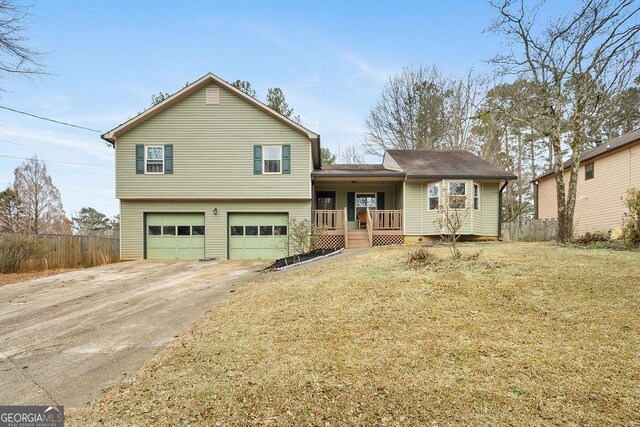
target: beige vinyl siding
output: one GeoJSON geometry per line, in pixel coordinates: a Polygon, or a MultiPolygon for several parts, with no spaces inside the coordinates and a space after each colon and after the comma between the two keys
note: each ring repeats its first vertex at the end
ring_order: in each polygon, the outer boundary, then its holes
{"type": "Polygon", "coordinates": [[[401,168],[395,160],[386,152],[385,153],[383,159],[383,166],[387,169],[403,172],[402,168],[401,168]]]}
{"type": "MultiPolygon", "coordinates": [[[[428,184],[437,182],[441,185],[447,185],[448,181],[436,181],[424,182],[406,181],[404,202],[405,210],[405,235],[418,236],[439,235],[435,223],[438,214],[436,210],[428,211],[428,184]]],[[[470,210],[467,219],[461,231],[463,235],[498,236],[498,183],[481,183],[480,188],[480,211],[470,210]]],[[[472,208],[473,181],[465,181],[467,186],[468,203],[472,208]]]]}
{"type": "Polygon", "coordinates": [[[479,217],[480,219],[480,227],[478,228],[477,223],[474,223],[474,235],[485,236],[498,236],[499,202],[499,189],[502,185],[502,183],[482,183],[480,188],[480,211],[474,211],[474,220],[479,217]]]}
{"type": "Polygon", "coordinates": [[[207,199],[220,198],[257,199],[296,198],[311,199],[311,144],[307,136],[295,130],[225,89],[219,87],[219,105],[206,105],[206,89],[218,87],[210,85],[199,90],[119,137],[116,143],[116,193],[118,198],[153,199],[207,199]],[[173,144],[173,174],[159,175],[136,174],[135,159],[135,144],[173,144]],[[265,145],[291,144],[291,174],[253,175],[253,148],[255,144],[265,145]]]}
{"type": "Polygon", "coordinates": [[[394,205],[393,209],[400,210],[402,210],[404,205],[404,182],[399,182],[401,183],[397,183],[394,187],[394,194],[395,198],[394,205]]]}
{"type": "MultiPolygon", "coordinates": [[[[385,209],[399,209],[394,206],[395,194],[395,186],[392,184],[330,184],[323,183],[316,185],[316,191],[336,191],[336,210],[343,210],[347,205],[347,192],[362,193],[373,193],[384,192],[385,209]]],[[[356,221],[349,221],[349,229],[357,229],[356,221]]]]}
{"type": "Polygon", "coordinates": [[[227,258],[227,216],[229,212],[276,212],[289,213],[290,217],[310,220],[311,205],[310,201],[204,201],[200,202],[178,201],[135,201],[121,200],[121,259],[142,259],[144,254],[144,233],[143,224],[145,212],[170,213],[174,212],[205,213],[205,257],[212,257],[227,258]],[[217,215],[212,214],[214,207],[218,209],[217,215]]]}
{"type": "MultiPolygon", "coordinates": [[[[578,178],[574,219],[574,234],[581,235],[588,231],[615,229],[622,225],[625,209],[622,199],[629,188],[640,187],[640,144],[635,144],[594,160],[594,179],[585,180],[585,166],[592,161],[581,162],[578,178]]],[[[538,219],[557,218],[556,187],[554,177],[550,176],[541,180],[538,189],[538,219]]],[[[565,182],[568,182],[569,172],[565,172],[565,182]]]]}

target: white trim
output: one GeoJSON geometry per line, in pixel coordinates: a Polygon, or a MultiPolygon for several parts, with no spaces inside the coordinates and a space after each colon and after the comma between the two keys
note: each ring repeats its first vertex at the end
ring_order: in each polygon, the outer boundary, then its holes
{"type": "Polygon", "coordinates": [[[446,180],[447,188],[447,198],[446,202],[448,205],[448,209],[467,209],[469,204],[468,189],[468,181],[462,180],[446,180]],[[465,206],[460,208],[452,207],[450,201],[452,196],[464,196],[465,200],[464,205],[465,206]],[[451,195],[451,184],[458,184],[460,183],[464,184],[465,194],[463,195],[451,195]]]}
{"type": "Polygon", "coordinates": [[[278,175],[282,174],[283,166],[282,149],[282,145],[280,144],[273,144],[269,145],[262,145],[262,174],[265,175],[278,175]],[[280,167],[278,172],[266,172],[265,161],[273,160],[275,159],[266,159],[265,156],[265,148],[269,148],[270,147],[278,147],[279,149],[279,155],[280,167]]]}
{"type": "MultiPolygon", "coordinates": [[[[144,145],[144,174],[157,175],[161,175],[165,174],[165,149],[164,145],[144,145]],[[148,172],[147,168],[147,164],[148,158],[147,159],[148,148],[161,148],[162,150],[162,172],[148,172]]],[[[156,160],[158,159],[153,159],[156,160]]]]}
{"type": "Polygon", "coordinates": [[[356,192],[354,198],[354,221],[358,221],[357,216],[357,210],[359,206],[357,204],[358,196],[361,195],[373,195],[374,202],[375,206],[373,209],[377,209],[377,192],[373,191],[375,192],[359,192],[361,193],[356,192]]]}
{"type": "Polygon", "coordinates": [[[427,184],[427,211],[437,211],[440,203],[441,190],[440,192],[441,185],[441,182],[434,182],[436,183],[431,183],[427,184]],[[431,200],[430,192],[430,188],[435,185],[438,189],[438,194],[437,196],[438,202],[435,209],[431,209],[430,204],[430,198],[431,200]]]}
{"type": "Polygon", "coordinates": [[[472,184],[473,190],[473,210],[478,211],[480,211],[481,205],[481,199],[480,201],[481,195],[480,197],[481,189],[480,184],[475,182],[472,184]],[[475,190],[476,186],[478,188],[478,192],[477,196],[478,202],[478,207],[476,210],[475,205],[475,201],[476,197],[475,190]]]}
{"type": "Polygon", "coordinates": [[[264,111],[291,127],[308,136],[310,139],[317,140],[319,135],[300,125],[289,118],[277,112],[256,99],[246,94],[212,73],[207,74],[191,84],[180,90],[161,102],[143,112],[137,116],[121,124],[115,128],[105,133],[101,137],[106,140],[113,143],[121,135],[149,118],[177,102],[181,99],[202,88],[209,84],[214,83],[240,97],[251,104],[264,111]]]}

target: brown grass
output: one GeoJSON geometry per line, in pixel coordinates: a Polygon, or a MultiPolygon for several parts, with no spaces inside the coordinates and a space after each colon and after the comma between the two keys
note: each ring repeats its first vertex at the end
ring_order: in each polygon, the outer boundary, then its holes
{"type": "Polygon", "coordinates": [[[461,245],[466,258],[458,264],[448,262],[446,248],[431,249],[440,259],[436,266],[409,270],[405,264],[411,247],[378,248],[356,256],[299,270],[267,275],[245,287],[220,308],[213,310],[167,350],[161,351],[137,373],[89,407],[69,413],[70,424],[243,425],[625,425],[640,423],[640,253],[588,250],[535,243],[461,245]]]}
{"type": "Polygon", "coordinates": [[[25,272],[4,274],[0,274],[0,287],[9,284],[33,280],[58,274],[68,271],[70,269],[56,269],[52,270],[48,270],[35,272],[25,272]]]}

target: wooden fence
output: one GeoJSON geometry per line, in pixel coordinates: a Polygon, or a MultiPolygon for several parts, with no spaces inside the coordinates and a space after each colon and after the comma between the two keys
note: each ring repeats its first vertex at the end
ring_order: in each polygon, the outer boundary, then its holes
{"type": "Polygon", "coordinates": [[[556,239],[557,235],[557,230],[558,224],[556,219],[547,219],[543,220],[531,220],[523,221],[521,226],[518,221],[502,223],[502,236],[504,241],[548,241],[556,239]]]}
{"type": "Polygon", "coordinates": [[[20,271],[23,272],[63,268],[69,268],[88,267],[117,262],[119,261],[119,239],[85,236],[57,235],[40,235],[35,237],[42,241],[45,247],[46,256],[30,259],[22,264],[20,271]]]}

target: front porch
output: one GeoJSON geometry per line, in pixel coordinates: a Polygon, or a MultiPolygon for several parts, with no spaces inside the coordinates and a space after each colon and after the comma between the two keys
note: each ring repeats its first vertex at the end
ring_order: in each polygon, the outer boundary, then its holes
{"type": "Polygon", "coordinates": [[[315,230],[315,246],[320,248],[337,247],[351,248],[404,243],[404,173],[384,169],[382,166],[362,165],[337,165],[324,171],[314,173],[312,198],[313,202],[312,220],[315,230]]]}
{"type": "Polygon", "coordinates": [[[348,214],[348,208],[346,207],[342,210],[313,210],[313,216],[314,232],[315,236],[314,245],[317,248],[342,247],[349,248],[356,248],[403,243],[403,210],[382,210],[365,208],[356,222],[358,227],[354,229],[349,227],[348,214]]]}

